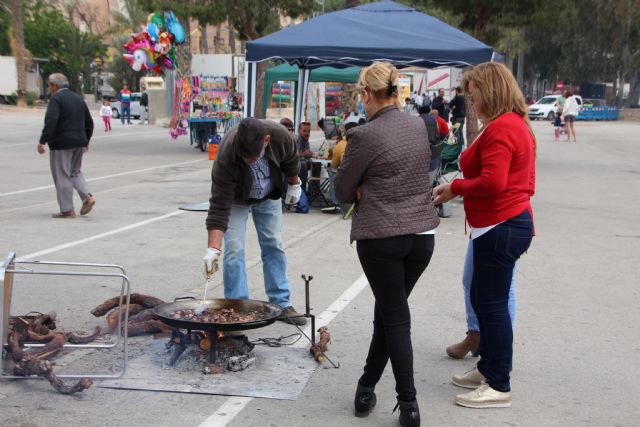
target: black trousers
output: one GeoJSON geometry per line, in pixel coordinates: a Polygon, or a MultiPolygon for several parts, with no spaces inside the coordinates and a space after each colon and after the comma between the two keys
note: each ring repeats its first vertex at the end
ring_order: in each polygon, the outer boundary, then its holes
{"type": "Polygon", "coordinates": [[[374,387],[378,382],[390,358],[396,384],[397,399],[404,401],[413,401],[416,395],[413,374],[413,354],[410,331],[411,321],[408,298],[416,282],[428,265],[434,251],[434,235],[405,235],[379,239],[361,240],[356,243],[358,256],[375,298],[373,334],[363,374],[359,381],[363,386],[374,387]]]}

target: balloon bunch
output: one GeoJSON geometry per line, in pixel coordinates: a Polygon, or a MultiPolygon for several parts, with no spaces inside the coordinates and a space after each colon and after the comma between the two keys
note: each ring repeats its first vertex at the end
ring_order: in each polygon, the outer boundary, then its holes
{"type": "Polygon", "coordinates": [[[135,71],[150,70],[157,74],[162,74],[164,69],[172,69],[176,68],[175,46],[184,43],[185,39],[185,33],[184,29],[172,11],[167,11],[163,13],[159,12],[150,14],[147,20],[147,24],[142,31],[131,35],[131,39],[123,46],[126,52],[123,56],[135,71]]]}

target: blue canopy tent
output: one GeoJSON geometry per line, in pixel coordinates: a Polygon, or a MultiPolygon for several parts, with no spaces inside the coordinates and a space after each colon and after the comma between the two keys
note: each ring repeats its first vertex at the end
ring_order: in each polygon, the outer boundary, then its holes
{"type": "Polygon", "coordinates": [[[416,66],[431,68],[442,66],[468,66],[492,60],[493,49],[461,31],[435,18],[404,5],[391,1],[383,1],[362,5],[322,15],[299,24],[247,43],[246,48],[246,66],[245,115],[251,115],[254,110],[257,61],[276,60],[299,66],[298,88],[295,119],[296,126],[300,121],[310,69],[325,66],[341,68],[351,66],[365,66],[375,61],[389,61],[399,67],[416,66]]]}

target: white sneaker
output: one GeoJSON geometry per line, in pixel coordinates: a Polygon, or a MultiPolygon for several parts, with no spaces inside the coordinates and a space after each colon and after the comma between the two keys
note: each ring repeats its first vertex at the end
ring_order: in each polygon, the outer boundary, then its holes
{"type": "Polygon", "coordinates": [[[492,408],[511,407],[511,392],[502,392],[492,389],[488,384],[484,383],[480,387],[470,392],[458,395],[455,398],[455,403],[461,406],[472,408],[492,408]]]}
{"type": "Polygon", "coordinates": [[[471,370],[464,373],[460,375],[455,375],[451,378],[454,385],[465,388],[474,389],[478,387],[484,382],[486,378],[479,371],[476,367],[471,370]]]}

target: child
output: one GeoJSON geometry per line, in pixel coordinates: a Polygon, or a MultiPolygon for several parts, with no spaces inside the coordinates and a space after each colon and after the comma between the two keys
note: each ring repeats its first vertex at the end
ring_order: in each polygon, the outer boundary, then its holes
{"type": "Polygon", "coordinates": [[[554,141],[559,141],[560,133],[561,135],[562,122],[562,118],[560,114],[557,114],[554,119],[553,124],[555,133],[555,137],[554,141]]]}
{"type": "Polygon", "coordinates": [[[111,108],[108,100],[104,98],[103,103],[103,104],[100,109],[100,115],[102,118],[105,125],[105,132],[110,131],[111,131],[110,116],[111,118],[111,108]]]}

